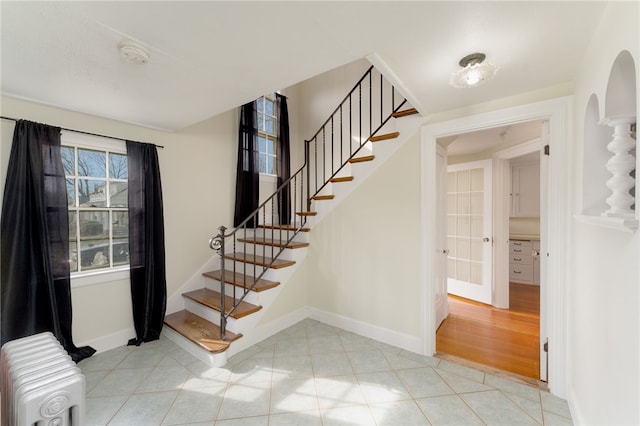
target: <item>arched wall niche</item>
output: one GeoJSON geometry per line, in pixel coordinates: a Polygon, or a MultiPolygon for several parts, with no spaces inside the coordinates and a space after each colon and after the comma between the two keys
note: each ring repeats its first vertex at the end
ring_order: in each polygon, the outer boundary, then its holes
{"type": "Polygon", "coordinates": [[[590,215],[599,215],[607,209],[606,199],[609,194],[609,190],[606,185],[606,181],[610,178],[610,174],[606,169],[605,164],[610,155],[607,149],[607,144],[611,138],[612,129],[606,125],[602,124],[599,115],[599,104],[597,95],[591,94],[585,111],[584,126],[583,167],[583,214],[590,215]]]}
{"type": "Polygon", "coordinates": [[[592,218],[586,222],[619,229],[638,229],[638,215],[635,208],[637,159],[636,154],[637,88],[635,63],[631,54],[624,49],[616,57],[610,69],[604,102],[604,116],[600,116],[601,101],[595,93],[591,95],[586,106],[584,119],[583,168],[582,218],[592,218]]]}
{"type": "Polygon", "coordinates": [[[618,54],[613,64],[611,69],[607,86],[605,102],[605,118],[609,118],[618,116],[631,115],[635,116],[637,111],[636,104],[636,71],[634,61],[632,56],[628,51],[624,50],[618,54]]]}

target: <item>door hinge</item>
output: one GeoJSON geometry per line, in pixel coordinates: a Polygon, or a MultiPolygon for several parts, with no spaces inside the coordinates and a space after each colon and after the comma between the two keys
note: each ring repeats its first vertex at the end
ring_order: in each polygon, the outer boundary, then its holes
{"type": "Polygon", "coordinates": [[[550,145],[548,144],[544,146],[544,155],[545,155],[549,156],[550,154],[550,145]]]}
{"type": "Polygon", "coordinates": [[[548,353],[548,339],[547,339],[544,344],[543,347],[544,352],[548,353]]]}

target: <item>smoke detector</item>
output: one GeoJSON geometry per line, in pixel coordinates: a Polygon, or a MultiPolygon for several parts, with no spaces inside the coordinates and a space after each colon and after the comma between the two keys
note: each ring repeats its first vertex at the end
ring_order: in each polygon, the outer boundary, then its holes
{"type": "Polygon", "coordinates": [[[119,44],[119,49],[121,57],[127,62],[135,64],[146,64],[150,58],[148,50],[140,44],[132,41],[124,41],[119,44]]]}

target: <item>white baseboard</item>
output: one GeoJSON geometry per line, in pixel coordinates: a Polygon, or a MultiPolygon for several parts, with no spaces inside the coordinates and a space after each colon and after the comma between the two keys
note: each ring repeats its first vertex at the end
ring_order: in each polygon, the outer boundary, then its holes
{"type": "MultiPolygon", "coordinates": [[[[230,357],[260,342],[305,319],[310,318],[341,329],[416,353],[421,353],[422,343],[418,337],[388,329],[336,314],[309,307],[304,307],[243,333],[243,337],[234,342],[227,351],[226,357],[230,357]]],[[[88,345],[96,349],[98,353],[126,345],[129,339],[136,336],[134,328],[130,328],[81,343],[77,346],[88,345]]],[[[166,326],[162,332],[173,341],[179,340],[169,332],[165,332],[166,326]]],[[[219,365],[221,361],[217,360],[214,364],[219,365]]],[[[210,364],[212,360],[202,360],[210,364]]]]}
{"type": "Polygon", "coordinates": [[[308,317],[326,324],[330,325],[394,346],[404,349],[411,352],[422,354],[422,343],[420,338],[396,331],[332,313],[310,307],[308,309],[309,313],[308,317]]]}
{"type": "Polygon", "coordinates": [[[587,424],[582,414],[582,410],[580,410],[576,403],[575,393],[571,385],[568,390],[568,396],[567,401],[569,408],[573,424],[576,425],[580,425],[587,424]]]}
{"type": "Polygon", "coordinates": [[[91,346],[99,353],[122,346],[126,345],[130,339],[135,337],[136,333],[134,328],[126,328],[128,329],[121,330],[114,333],[86,341],[80,343],[76,342],[76,346],[91,346]]]}

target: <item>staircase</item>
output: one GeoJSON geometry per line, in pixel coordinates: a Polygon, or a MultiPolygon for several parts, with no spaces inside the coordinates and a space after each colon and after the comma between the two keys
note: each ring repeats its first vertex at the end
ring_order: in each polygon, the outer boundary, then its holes
{"type": "Polygon", "coordinates": [[[307,254],[311,225],[320,221],[370,174],[398,148],[404,129],[408,130],[404,140],[414,133],[421,121],[416,110],[406,105],[406,101],[382,75],[371,67],[313,137],[305,142],[305,164],[284,183],[240,225],[230,232],[223,226],[210,241],[210,247],[218,253],[219,269],[202,273],[205,286],[182,293],[185,308],[169,314],[165,317],[164,334],[211,366],[225,365],[227,356],[254,344],[256,340],[241,344],[243,333],[250,333],[256,326],[264,310],[274,299],[307,254]],[[279,209],[287,209],[290,213],[279,214],[279,209]]]}

